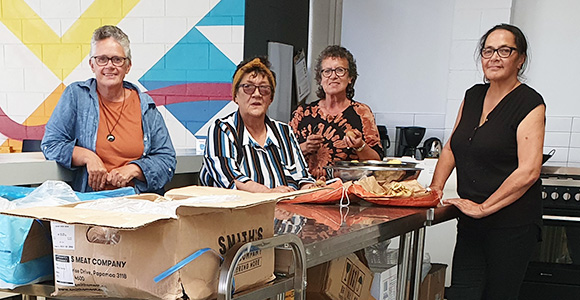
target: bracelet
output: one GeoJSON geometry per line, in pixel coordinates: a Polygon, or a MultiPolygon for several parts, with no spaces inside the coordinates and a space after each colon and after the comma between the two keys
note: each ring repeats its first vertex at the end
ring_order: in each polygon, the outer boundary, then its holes
{"type": "Polygon", "coordinates": [[[366,142],[363,141],[363,145],[361,147],[357,148],[354,149],[358,152],[361,152],[366,146],[367,145],[366,142]]]}

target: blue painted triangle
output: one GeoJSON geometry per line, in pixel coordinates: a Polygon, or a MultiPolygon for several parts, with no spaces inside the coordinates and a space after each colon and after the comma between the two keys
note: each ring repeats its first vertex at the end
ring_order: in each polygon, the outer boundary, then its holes
{"type": "Polygon", "coordinates": [[[246,23],[244,22],[245,14],[245,0],[222,0],[202,19],[195,26],[206,26],[229,25],[235,25],[242,26],[246,23]]]}
{"type": "Polygon", "coordinates": [[[231,100],[225,100],[223,101],[205,101],[187,102],[171,104],[165,106],[183,125],[186,128],[193,134],[196,134],[199,129],[206,124],[208,120],[226,106],[231,100]]]}
{"type": "Polygon", "coordinates": [[[231,82],[233,73],[235,69],[236,65],[214,45],[198,30],[194,27],[151,68],[139,79],[140,83],[149,90],[157,88],[170,86],[178,82],[184,83],[201,82],[231,82]],[[165,86],[163,82],[167,83],[165,86]]]}
{"type": "MultiPolygon", "coordinates": [[[[179,41],[152,67],[138,80],[148,91],[188,83],[231,83],[232,78],[236,65],[225,55],[195,27],[194,27],[179,41]]],[[[222,100],[186,102],[170,104],[165,106],[188,130],[194,134],[207,123],[209,119],[226,106],[232,100],[222,100]]],[[[222,0],[195,25],[198,26],[245,26],[245,0],[222,0]]]]}

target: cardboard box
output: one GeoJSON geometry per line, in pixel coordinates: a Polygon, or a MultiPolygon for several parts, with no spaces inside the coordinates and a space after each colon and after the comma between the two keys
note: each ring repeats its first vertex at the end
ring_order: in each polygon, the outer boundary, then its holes
{"type": "MultiPolygon", "coordinates": [[[[163,197],[145,194],[128,197],[149,201],[184,200],[193,196],[208,196],[224,200],[179,204],[176,210],[176,218],[158,214],[134,214],[74,208],[77,204],[55,207],[42,207],[14,210],[4,213],[10,215],[53,221],[51,225],[53,238],[55,273],[55,296],[139,298],[156,299],[177,299],[185,293],[192,299],[206,299],[216,295],[220,260],[216,253],[224,255],[235,246],[250,241],[271,237],[273,233],[274,208],[279,194],[259,194],[205,187],[189,187],[170,191],[163,197]],[[155,283],[154,278],[203,247],[212,249],[161,281],[155,283]]],[[[274,266],[273,249],[265,251],[255,251],[242,258],[237,267],[235,275],[235,289],[238,291],[272,280],[274,266]]]]}
{"type": "Polygon", "coordinates": [[[447,266],[446,264],[433,263],[431,268],[429,272],[421,284],[419,290],[419,300],[444,300],[445,282],[445,274],[447,266]]]}
{"type": "Polygon", "coordinates": [[[371,289],[371,294],[375,299],[380,300],[396,300],[397,292],[397,265],[393,265],[385,269],[371,269],[374,275],[372,284],[371,289]]]}
{"type": "Polygon", "coordinates": [[[290,290],[285,293],[284,299],[287,300],[294,300],[294,294],[295,294],[294,290],[290,290]]]}
{"type": "Polygon", "coordinates": [[[373,276],[371,272],[359,259],[354,253],[347,256],[338,258],[331,261],[308,269],[307,274],[307,300],[365,300],[369,299],[372,280],[373,276]]]}

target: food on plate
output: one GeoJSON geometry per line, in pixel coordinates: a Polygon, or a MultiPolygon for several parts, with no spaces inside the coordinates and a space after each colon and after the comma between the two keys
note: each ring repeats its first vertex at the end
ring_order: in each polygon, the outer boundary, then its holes
{"type": "Polygon", "coordinates": [[[422,196],[428,194],[427,190],[415,179],[411,180],[401,181],[396,181],[386,182],[382,184],[373,176],[365,176],[356,182],[361,186],[367,191],[377,196],[396,197],[405,198],[403,197],[422,196]]]}
{"type": "Polygon", "coordinates": [[[413,192],[400,182],[392,182],[388,184],[387,190],[387,194],[388,196],[397,197],[408,197],[412,196],[413,192]]]}
{"type": "Polygon", "coordinates": [[[398,197],[402,197],[421,196],[428,193],[426,189],[415,179],[411,180],[396,182],[391,182],[387,184],[383,185],[383,187],[387,192],[387,196],[398,197]]]}
{"type": "Polygon", "coordinates": [[[402,161],[398,159],[391,159],[387,161],[387,163],[392,164],[402,164],[402,161]]]}
{"type": "Polygon", "coordinates": [[[374,176],[363,176],[356,182],[360,185],[367,191],[372,193],[376,195],[385,195],[386,193],[385,189],[379,184],[374,176]]]}

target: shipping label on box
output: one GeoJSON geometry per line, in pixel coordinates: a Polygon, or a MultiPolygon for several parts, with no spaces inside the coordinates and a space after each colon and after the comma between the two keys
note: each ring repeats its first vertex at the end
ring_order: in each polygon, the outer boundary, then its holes
{"type": "Polygon", "coordinates": [[[373,282],[371,288],[371,294],[375,299],[380,300],[395,300],[397,293],[397,265],[393,265],[386,269],[370,269],[374,274],[373,282]]]}
{"type": "Polygon", "coordinates": [[[342,284],[339,295],[339,299],[355,299],[355,297],[359,297],[363,291],[363,283],[365,283],[365,277],[369,277],[369,273],[364,271],[362,267],[365,267],[355,263],[352,258],[347,257],[345,264],[342,271],[342,276],[341,280],[342,284]]]}

